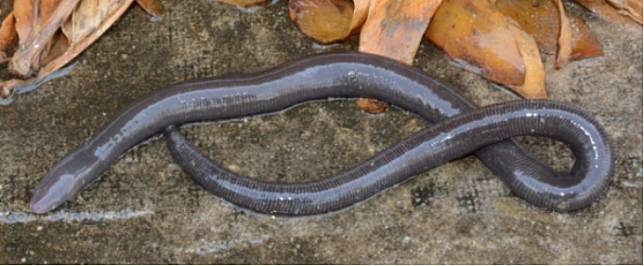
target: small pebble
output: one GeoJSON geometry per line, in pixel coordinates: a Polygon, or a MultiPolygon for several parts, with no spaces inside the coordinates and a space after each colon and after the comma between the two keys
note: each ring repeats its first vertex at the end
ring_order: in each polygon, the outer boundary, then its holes
{"type": "Polygon", "coordinates": [[[238,172],[240,171],[240,167],[238,165],[234,164],[230,164],[229,166],[228,164],[228,169],[234,172],[238,172]]]}

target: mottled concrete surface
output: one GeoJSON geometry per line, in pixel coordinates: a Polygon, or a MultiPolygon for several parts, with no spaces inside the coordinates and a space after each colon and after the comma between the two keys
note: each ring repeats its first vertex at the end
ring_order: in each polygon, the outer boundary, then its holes
{"type": "MultiPolygon", "coordinates": [[[[558,72],[552,69],[552,58],[547,58],[548,89],[552,98],[577,104],[592,112],[606,128],[614,142],[617,158],[615,180],[605,197],[591,207],[571,214],[550,213],[536,208],[513,196],[499,180],[473,156],[437,168],[348,210],[324,216],[293,219],[256,215],[235,208],[194,184],[171,159],[162,138],[128,152],[109,172],[78,198],[46,216],[30,215],[27,203],[34,186],[54,163],[107,122],[121,109],[165,85],[192,78],[261,70],[301,56],[336,49],[356,49],[356,38],[335,47],[320,47],[302,35],[289,21],[285,1],[255,13],[243,13],[234,8],[207,1],[164,1],[170,11],[162,22],[152,22],[141,9],[132,8],[108,33],[79,58],[79,65],[66,77],[49,83],[36,92],[20,97],[15,104],[0,109],[0,263],[573,263],[642,263],[642,33],[638,30],[628,30],[584,14],[606,51],[603,57],[573,63],[558,72]]],[[[365,159],[427,125],[423,120],[395,108],[377,116],[358,111],[351,100],[304,105],[280,114],[237,121],[203,124],[183,131],[212,158],[239,172],[266,180],[293,181],[312,180],[328,176],[365,159]]],[[[432,45],[424,42],[414,65],[454,86],[482,105],[516,98],[476,75],[458,68],[432,45]]],[[[564,169],[571,159],[561,159],[562,146],[535,138],[524,140],[540,157],[564,169]]],[[[582,13],[577,7],[571,12],[582,13]]]]}

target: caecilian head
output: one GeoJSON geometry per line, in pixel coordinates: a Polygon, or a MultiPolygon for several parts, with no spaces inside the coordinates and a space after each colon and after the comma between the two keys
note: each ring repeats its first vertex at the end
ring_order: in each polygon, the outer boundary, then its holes
{"type": "Polygon", "coordinates": [[[50,211],[61,205],[66,201],[71,199],[88,183],[93,180],[98,166],[98,160],[93,156],[88,156],[82,147],[68,155],[54,166],[41,181],[37,186],[31,198],[30,205],[32,212],[42,214],[50,211]]]}

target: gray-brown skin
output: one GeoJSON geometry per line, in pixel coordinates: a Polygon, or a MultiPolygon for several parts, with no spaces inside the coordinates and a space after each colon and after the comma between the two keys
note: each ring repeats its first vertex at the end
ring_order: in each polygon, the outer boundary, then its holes
{"type": "Polygon", "coordinates": [[[421,116],[431,122],[446,121],[423,130],[362,163],[346,169],[333,176],[312,182],[295,184],[256,181],[233,173],[211,163],[175,132],[169,139],[173,158],[196,180],[211,192],[239,206],[262,213],[291,216],[322,214],[336,211],[357,203],[429,169],[474,152],[516,195],[537,206],[560,211],[571,211],[588,206],[606,190],[612,176],[614,162],[611,148],[600,125],[586,113],[567,104],[548,101],[511,104],[480,111],[460,94],[417,69],[380,56],[351,52],[307,56],[258,73],[234,77],[206,78],[182,82],[146,96],[122,111],[84,143],[69,153],[50,169],[35,188],[30,203],[32,212],[41,214],[49,212],[70,200],[101,176],[127,151],[167,128],[174,128],[186,123],[213,120],[238,119],[248,116],[269,114],[311,101],[338,98],[370,97],[385,101],[421,116]],[[540,136],[562,141],[574,152],[575,164],[569,173],[558,173],[537,160],[509,138],[521,136],[540,136]],[[456,116],[454,120],[445,118],[456,116]]]}
{"type": "MultiPolygon", "coordinates": [[[[441,166],[349,210],[334,215],[292,219],[252,215],[240,211],[200,188],[173,163],[163,140],[155,140],[126,154],[113,168],[75,202],[63,205],[64,210],[37,219],[27,215],[30,191],[53,164],[95,132],[121,110],[162,86],[188,79],[241,72],[250,73],[329,48],[320,48],[301,34],[288,19],[284,2],[250,15],[230,7],[206,1],[163,1],[172,11],[163,22],[153,23],[138,7],[131,10],[99,42],[84,53],[71,76],[51,82],[38,91],[19,98],[13,106],[0,107],[0,212],[0,262],[133,263],[153,262],[218,263],[370,263],[641,263],[642,253],[642,90],[642,36],[639,30],[630,30],[599,20],[570,5],[571,13],[585,15],[604,48],[606,56],[572,63],[559,71],[552,70],[552,58],[546,58],[548,91],[553,99],[571,102],[591,112],[605,126],[617,152],[615,179],[605,197],[589,208],[570,214],[546,213],[511,195],[504,185],[473,156],[441,166]]],[[[357,110],[352,102],[311,103],[277,115],[232,122],[211,123],[182,130],[192,142],[214,160],[245,175],[266,177],[266,181],[303,182],[297,177],[323,178],[361,161],[427,126],[423,120],[394,108],[375,116],[357,110]]],[[[516,99],[478,76],[454,66],[442,52],[424,42],[414,65],[459,89],[481,106],[516,99]]],[[[560,161],[562,146],[537,139],[524,140],[540,159],[565,170],[570,164],[560,161]]],[[[337,48],[356,50],[357,38],[337,48]]]]}
{"type": "MultiPolygon", "coordinates": [[[[516,195],[537,206],[554,208],[558,211],[569,211],[588,206],[603,193],[611,180],[613,168],[613,155],[602,128],[584,112],[567,104],[545,100],[520,100],[493,105],[457,115],[418,132],[361,163],[330,177],[313,182],[293,184],[289,183],[263,182],[255,178],[238,175],[210,160],[192,145],[171,125],[166,132],[169,149],[176,162],[200,185],[214,194],[240,207],[261,213],[286,216],[300,216],[330,213],[347,208],[406,181],[418,174],[450,161],[474,153],[496,174],[505,174],[499,170],[498,164],[513,169],[514,175],[502,177],[516,195]],[[558,174],[550,169],[544,171],[541,166],[535,168],[535,161],[521,150],[508,148],[516,144],[509,142],[505,145],[499,145],[500,141],[522,136],[539,136],[562,141],[570,147],[576,159],[573,174],[558,174]],[[501,160],[501,163],[490,163],[491,159],[501,160]]],[[[408,99],[399,102],[414,102],[408,99]]]]}

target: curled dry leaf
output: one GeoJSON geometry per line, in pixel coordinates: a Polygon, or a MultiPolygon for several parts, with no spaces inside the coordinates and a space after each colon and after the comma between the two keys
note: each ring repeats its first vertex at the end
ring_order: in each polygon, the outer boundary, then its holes
{"type": "Polygon", "coordinates": [[[409,0],[405,1],[391,0],[380,0],[373,2],[369,10],[369,14],[362,28],[360,36],[360,51],[385,56],[411,65],[430,20],[443,0],[409,0]]]}
{"type": "Polygon", "coordinates": [[[43,51],[41,59],[41,64],[46,65],[63,54],[68,49],[70,44],[68,39],[61,30],[58,30],[50,42],[48,43],[47,48],[43,51]]]}
{"type": "Polygon", "coordinates": [[[122,5],[124,1],[100,0],[82,0],[80,3],[71,15],[70,19],[65,22],[62,27],[62,30],[69,39],[71,43],[77,43],[95,30],[113,10],[114,8],[122,5]]]}
{"type": "MultiPolygon", "coordinates": [[[[104,33],[132,4],[135,0],[52,0],[28,1],[14,1],[15,34],[19,40],[19,47],[10,62],[10,71],[28,77],[32,72],[37,71],[37,75],[26,80],[14,79],[0,83],[0,96],[5,97],[9,96],[12,89],[31,84],[41,84],[43,80],[46,80],[83,51],[104,33]]],[[[148,12],[154,15],[162,14],[163,7],[155,0],[139,0],[139,4],[148,12]]],[[[4,39],[0,36],[0,46],[4,39]]],[[[10,20],[5,19],[6,23],[11,23],[10,20]]],[[[4,29],[0,28],[1,36],[4,29]]]]}
{"type": "Polygon", "coordinates": [[[557,51],[557,39],[559,27],[559,15],[556,4],[552,1],[514,0],[497,0],[494,5],[500,12],[516,21],[521,27],[526,32],[533,36],[539,47],[544,53],[553,54],[557,51]]]}
{"type": "MultiPolygon", "coordinates": [[[[559,35],[560,16],[558,8],[554,1],[513,0],[496,0],[495,6],[500,12],[518,22],[522,29],[533,37],[537,43],[541,51],[546,54],[555,54],[557,51],[559,35]]],[[[575,60],[602,55],[603,53],[601,46],[590,30],[588,26],[584,20],[578,17],[574,17],[571,24],[572,36],[572,53],[570,59],[575,60]]]]}
{"type": "Polygon", "coordinates": [[[38,15],[37,19],[38,21],[37,23],[43,24],[46,23],[49,18],[54,11],[58,6],[62,0],[40,0],[39,5],[38,4],[39,9],[37,13],[38,15]]]}
{"type": "Polygon", "coordinates": [[[12,52],[10,51],[15,43],[17,38],[17,34],[15,28],[15,19],[12,12],[5,17],[0,27],[0,63],[3,63],[9,60],[9,54],[12,52]]]}
{"type": "Polygon", "coordinates": [[[221,2],[227,4],[234,5],[240,7],[249,7],[253,6],[262,5],[266,3],[266,0],[218,0],[216,1],[221,2]]]}
{"type": "Polygon", "coordinates": [[[289,15],[291,19],[300,29],[306,35],[321,43],[329,43],[345,39],[350,35],[354,6],[352,2],[348,0],[292,0],[288,2],[289,11],[289,15]]]}
{"type": "Polygon", "coordinates": [[[553,0],[557,2],[557,6],[559,13],[559,23],[560,21],[558,44],[558,48],[555,66],[558,69],[566,65],[570,58],[572,51],[572,32],[570,22],[566,14],[565,9],[561,0],[553,0]]]}
{"type": "MultiPolygon", "coordinates": [[[[12,73],[26,77],[30,76],[33,71],[39,69],[42,50],[46,48],[48,43],[74,9],[80,0],[68,0],[61,1],[59,5],[48,14],[46,20],[41,20],[37,18],[32,18],[32,28],[24,42],[21,38],[19,47],[10,61],[9,68],[12,73]]],[[[33,8],[39,8],[37,5],[33,8]]],[[[33,14],[39,14],[37,11],[33,14]]]]}
{"type": "Polygon", "coordinates": [[[524,78],[524,66],[523,61],[515,42],[511,41],[515,36],[508,27],[505,16],[492,7],[489,1],[445,0],[436,13],[425,36],[442,49],[451,57],[459,61],[475,67],[473,70],[480,72],[489,79],[501,84],[518,86],[523,84],[524,78]]]}
{"type": "Polygon", "coordinates": [[[363,25],[367,18],[371,7],[377,0],[353,0],[354,5],[354,9],[353,16],[350,29],[351,29],[351,33],[355,33],[359,31],[360,27],[363,25]]]}
{"type": "Polygon", "coordinates": [[[575,1],[589,10],[597,14],[605,20],[626,25],[636,25],[638,22],[641,27],[642,21],[642,0],[618,1],[596,0],[575,0],[575,1]],[[626,9],[618,10],[619,6],[617,2],[623,3],[622,7],[635,10],[630,12],[626,9]]]}
{"type": "Polygon", "coordinates": [[[83,51],[104,33],[127,9],[135,0],[83,0],[68,22],[62,28],[70,43],[69,48],[62,54],[54,59],[41,69],[38,75],[41,76],[46,75],[65,65],[83,51]],[[82,23],[87,19],[87,23],[82,23]]]}
{"type": "Polygon", "coordinates": [[[25,0],[21,1],[13,1],[13,12],[15,19],[15,25],[18,36],[21,44],[24,44],[28,38],[30,33],[33,26],[33,16],[34,12],[33,8],[33,4],[31,0],[25,0]]]}
{"type": "Polygon", "coordinates": [[[603,50],[601,45],[592,33],[589,27],[583,19],[577,17],[572,24],[572,37],[573,47],[571,55],[571,60],[576,60],[593,57],[599,56],[603,55],[603,50]]]}
{"type": "Polygon", "coordinates": [[[547,98],[547,94],[545,90],[545,72],[544,70],[536,41],[525,32],[519,28],[519,26],[514,24],[514,21],[510,21],[507,26],[514,35],[514,39],[521,55],[524,61],[525,69],[525,78],[523,84],[520,86],[514,86],[512,87],[517,93],[526,98],[533,99],[543,99],[547,98]]]}
{"type": "Polygon", "coordinates": [[[304,34],[318,42],[323,43],[329,43],[342,40],[359,31],[367,17],[370,6],[373,0],[291,0],[289,3],[289,15],[292,20],[304,34]]]}
{"type": "MultiPolygon", "coordinates": [[[[61,30],[57,30],[51,40],[47,42],[47,43],[40,53],[39,59],[34,67],[38,67],[45,64],[53,58],[58,55],[59,55],[66,49],[67,41],[65,36],[62,36],[61,30]]],[[[57,7],[61,0],[41,0],[37,6],[40,9],[36,11],[39,16],[35,17],[34,23],[38,23],[42,29],[44,23],[47,23],[48,19],[57,7]]]]}
{"type": "MultiPolygon", "coordinates": [[[[431,18],[440,4],[442,0],[411,0],[407,1],[389,0],[380,0],[370,2],[368,15],[360,33],[360,41],[359,50],[362,52],[381,55],[411,65],[427,27],[431,18]]],[[[359,108],[371,113],[380,113],[385,111],[389,104],[378,100],[361,98],[357,102],[359,108]]]]}
{"type": "Polygon", "coordinates": [[[362,110],[371,113],[375,114],[384,112],[388,108],[389,104],[385,102],[374,99],[364,98],[358,98],[356,102],[356,105],[362,110]]]}
{"type": "Polygon", "coordinates": [[[492,81],[508,86],[524,97],[546,97],[545,89],[537,74],[528,74],[528,71],[536,73],[538,69],[543,70],[536,43],[531,36],[521,30],[512,20],[507,18],[488,1],[449,0],[445,0],[437,11],[425,36],[444,50],[451,57],[458,61],[463,63],[472,70],[480,73],[492,81]]]}
{"type": "Polygon", "coordinates": [[[621,14],[626,15],[640,24],[642,24],[643,16],[643,7],[642,0],[607,0],[610,4],[617,8],[621,14]]]}
{"type": "MultiPolygon", "coordinates": [[[[16,28],[20,41],[20,46],[29,46],[29,38],[32,31],[42,28],[56,8],[60,2],[60,0],[46,0],[38,1],[27,0],[23,1],[14,1],[14,11],[16,22],[16,28]],[[33,16],[37,14],[37,18],[33,16]]],[[[47,45],[42,50],[48,50],[47,45]]]]}
{"type": "Polygon", "coordinates": [[[157,0],[137,0],[137,4],[144,10],[153,17],[154,20],[159,20],[164,13],[165,13],[165,9],[161,3],[157,0]]]}
{"type": "Polygon", "coordinates": [[[16,87],[20,86],[28,82],[24,80],[15,79],[11,79],[13,80],[3,81],[0,85],[0,97],[3,98],[9,97],[11,94],[11,90],[16,87]]]}

